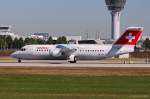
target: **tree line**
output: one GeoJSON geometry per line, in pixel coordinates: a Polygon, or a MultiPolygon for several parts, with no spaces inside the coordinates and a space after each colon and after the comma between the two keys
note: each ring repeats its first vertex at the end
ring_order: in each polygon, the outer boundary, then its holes
{"type": "MultiPolygon", "coordinates": [[[[1,50],[10,49],[19,49],[24,46],[26,45],[37,44],[66,44],[67,42],[66,37],[64,36],[60,37],[59,36],[57,40],[53,40],[51,36],[49,37],[47,41],[40,39],[32,38],[28,38],[28,37],[24,39],[22,37],[20,38],[11,39],[13,38],[10,36],[0,36],[0,48],[1,50]]],[[[150,40],[148,37],[143,43],[143,48],[147,50],[147,49],[150,50],[150,40]]]]}
{"type": "Polygon", "coordinates": [[[143,44],[143,47],[147,50],[148,49],[149,51],[150,47],[150,39],[148,38],[147,37],[143,44]]]}
{"type": "Polygon", "coordinates": [[[12,49],[19,49],[24,46],[26,45],[37,44],[66,44],[67,42],[66,37],[64,36],[60,37],[56,40],[53,40],[52,37],[49,37],[47,41],[41,39],[31,38],[28,37],[24,39],[22,37],[20,38],[11,39],[13,38],[10,36],[0,36],[0,48],[1,50],[12,49]]]}

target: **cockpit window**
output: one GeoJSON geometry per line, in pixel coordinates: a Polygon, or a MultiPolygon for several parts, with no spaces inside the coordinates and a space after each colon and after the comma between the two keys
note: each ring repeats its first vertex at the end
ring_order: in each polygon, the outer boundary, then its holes
{"type": "Polygon", "coordinates": [[[26,49],[25,48],[21,48],[21,51],[26,51],[26,49]]]}

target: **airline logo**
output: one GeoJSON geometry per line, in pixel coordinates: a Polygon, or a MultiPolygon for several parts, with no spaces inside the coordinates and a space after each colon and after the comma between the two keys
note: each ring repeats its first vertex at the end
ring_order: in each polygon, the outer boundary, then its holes
{"type": "Polygon", "coordinates": [[[127,35],[126,37],[127,41],[128,39],[131,44],[132,40],[136,39],[134,38],[136,37],[131,34],[133,33],[129,33],[128,37],[127,35]]]}
{"type": "Polygon", "coordinates": [[[40,51],[48,51],[48,47],[37,47],[37,50],[40,51]]]}
{"type": "Polygon", "coordinates": [[[128,28],[125,32],[115,43],[117,45],[126,45],[124,44],[129,45],[135,45],[137,42],[143,31],[143,28],[135,27],[133,28],[128,28]]]}
{"type": "Polygon", "coordinates": [[[48,49],[48,47],[37,47],[37,49],[48,49]]]}

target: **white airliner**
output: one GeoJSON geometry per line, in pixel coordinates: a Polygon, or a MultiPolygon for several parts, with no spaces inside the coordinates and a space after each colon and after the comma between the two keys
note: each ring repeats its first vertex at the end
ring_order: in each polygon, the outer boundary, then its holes
{"type": "Polygon", "coordinates": [[[18,62],[21,62],[22,58],[24,60],[68,60],[68,62],[72,63],[76,63],[78,59],[79,60],[95,60],[107,58],[112,57],[118,55],[126,54],[134,51],[134,48],[137,42],[143,31],[143,28],[141,27],[129,27],[125,32],[114,44],[110,45],[106,45],[90,44],[65,44],[47,45],[28,45],[24,46],[20,51],[13,52],[11,56],[14,58],[18,59],[18,62]]]}

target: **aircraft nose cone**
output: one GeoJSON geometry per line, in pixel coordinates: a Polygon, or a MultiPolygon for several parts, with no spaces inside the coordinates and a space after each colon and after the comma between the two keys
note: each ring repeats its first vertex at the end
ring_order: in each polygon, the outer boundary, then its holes
{"type": "Polygon", "coordinates": [[[18,57],[18,52],[15,52],[11,54],[11,57],[16,58],[18,57]]]}

